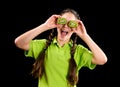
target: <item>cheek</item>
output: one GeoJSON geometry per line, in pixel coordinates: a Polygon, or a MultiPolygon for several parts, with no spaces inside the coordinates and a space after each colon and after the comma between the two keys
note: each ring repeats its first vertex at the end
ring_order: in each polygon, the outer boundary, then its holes
{"type": "Polygon", "coordinates": [[[73,28],[69,28],[69,32],[72,32],[74,29],[73,28]]]}
{"type": "Polygon", "coordinates": [[[57,28],[60,29],[64,26],[62,25],[57,25],[57,28]]]}
{"type": "Polygon", "coordinates": [[[77,29],[75,28],[71,28],[71,31],[75,31],[77,29]]]}

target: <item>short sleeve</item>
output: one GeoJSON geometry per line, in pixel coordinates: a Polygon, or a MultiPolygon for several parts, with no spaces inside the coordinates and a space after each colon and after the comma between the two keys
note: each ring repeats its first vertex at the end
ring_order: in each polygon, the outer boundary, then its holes
{"type": "Polygon", "coordinates": [[[44,49],[46,41],[45,39],[40,39],[42,40],[32,40],[30,43],[30,49],[28,51],[24,51],[24,55],[27,57],[32,57],[36,59],[42,50],[44,49]]]}
{"type": "Polygon", "coordinates": [[[92,52],[83,46],[82,45],[78,45],[76,49],[75,56],[75,60],[79,71],[82,67],[87,67],[92,70],[93,69],[94,69],[96,65],[94,64],[92,64],[92,61],[91,63],[93,56],[92,52]]]}

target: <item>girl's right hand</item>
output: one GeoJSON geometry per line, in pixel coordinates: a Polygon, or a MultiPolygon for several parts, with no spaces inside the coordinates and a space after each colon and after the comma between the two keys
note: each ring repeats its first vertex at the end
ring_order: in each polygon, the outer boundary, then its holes
{"type": "Polygon", "coordinates": [[[44,24],[45,25],[49,28],[47,29],[52,29],[57,27],[57,23],[56,22],[59,16],[60,18],[60,15],[59,15],[52,15],[52,16],[48,18],[44,24]]]}

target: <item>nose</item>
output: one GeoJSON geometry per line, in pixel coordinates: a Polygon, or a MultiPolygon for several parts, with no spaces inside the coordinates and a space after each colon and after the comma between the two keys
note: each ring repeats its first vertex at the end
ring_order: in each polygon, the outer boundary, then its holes
{"type": "Polygon", "coordinates": [[[66,27],[67,29],[68,25],[67,22],[65,25],[64,23],[64,27],[66,27]]]}

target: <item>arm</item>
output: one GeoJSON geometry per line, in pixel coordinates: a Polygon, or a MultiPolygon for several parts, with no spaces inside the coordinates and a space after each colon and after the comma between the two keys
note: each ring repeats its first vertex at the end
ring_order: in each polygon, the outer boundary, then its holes
{"type": "Polygon", "coordinates": [[[107,57],[103,51],[92,39],[87,33],[83,23],[81,22],[83,21],[79,21],[79,25],[77,29],[74,29],[74,32],[86,43],[92,52],[93,54],[92,63],[95,64],[103,65],[104,64],[107,62],[107,57]]]}
{"type": "Polygon", "coordinates": [[[15,41],[14,41],[16,46],[19,48],[23,49],[24,50],[28,50],[29,49],[29,45],[30,41],[43,32],[47,30],[55,28],[57,26],[55,22],[57,21],[55,21],[56,19],[59,15],[52,15],[46,22],[42,24],[37,27],[35,27],[35,28],[28,31],[24,33],[16,38],[15,37],[15,41]]]}

